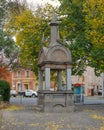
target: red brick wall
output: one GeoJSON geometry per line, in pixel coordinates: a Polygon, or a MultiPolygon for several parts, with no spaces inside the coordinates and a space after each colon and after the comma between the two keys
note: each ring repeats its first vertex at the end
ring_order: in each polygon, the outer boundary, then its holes
{"type": "Polygon", "coordinates": [[[10,84],[10,88],[12,88],[12,74],[11,71],[7,77],[6,78],[6,82],[7,80],[10,84]]]}
{"type": "Polygon", "coordinates": [[[8,75],[4,78],[1,79],[3,80],[7,80],[5,81],[9,82],[10,86],[11,89],[12,87],[12,73],[10,72],[8,72],[8,75]]]}

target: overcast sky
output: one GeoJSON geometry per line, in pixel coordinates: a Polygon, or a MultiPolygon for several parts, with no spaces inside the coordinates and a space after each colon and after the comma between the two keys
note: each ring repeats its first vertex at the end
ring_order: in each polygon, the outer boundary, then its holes
{"type": "Polygon", "coordinates": [[[35,6],[39,4],[40,5],[44,5],[46,3],[53,4],[51,5],[58,6],[59,4],[58,0],[27,0],[28,3],[33,4],[35,4],[32,6],[35,6]]]}

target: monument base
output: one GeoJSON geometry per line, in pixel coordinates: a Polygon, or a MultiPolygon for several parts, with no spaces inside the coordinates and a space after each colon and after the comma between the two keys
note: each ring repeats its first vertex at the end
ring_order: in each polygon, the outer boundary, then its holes
{"type": "Polygon", "coordinates": [[[73,112],[74,110],[74,96],[72,91],[71,90],[65,91],[53,91],[41,90],[43,91],[38,91],[38,105],[41,105],[43,111],[46,112],[58,112],[56,113],[61,112],[59,113],[64,112],[73,112]]]}

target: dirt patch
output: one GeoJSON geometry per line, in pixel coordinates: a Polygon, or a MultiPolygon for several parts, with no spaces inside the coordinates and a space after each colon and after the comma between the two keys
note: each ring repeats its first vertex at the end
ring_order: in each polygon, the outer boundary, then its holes
{"type": "Polygon", "coordinates": [[[9,102],[7,102],[1,101],[0,104],[0,110],[3,109],[7,108],[9,106],[9,102]]]}

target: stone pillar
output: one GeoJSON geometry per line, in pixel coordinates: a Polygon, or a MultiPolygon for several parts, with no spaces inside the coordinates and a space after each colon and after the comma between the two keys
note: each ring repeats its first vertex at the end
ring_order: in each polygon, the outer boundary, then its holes
{"type": "Polygon", "coordinates": [[[45,68],[45,84],[46,90],[50,90],[50,68],[45,68]]]}
{"type": "Polygon", "coordinates": [[[39,90],[43,90],[43,72],[39,70],[38,72],[39,76],[39,90]]]}
{"type": "Polygon", "coordinates": [[[61,90],[62,84],[62,71],[60,69],[58,72],[58,90],[61,90]]]}
{"type": "Polygon", "coordinates": [[[104,97],[104,71],[102,74],[102,97],[104,97]]]}
{"type": "Polygon", "coordinates": [[[66,71],[67,75],[66,73],[66,78],[67,90],[71,90],[71,69],[69,68],[68,67],[66,71]]]}

